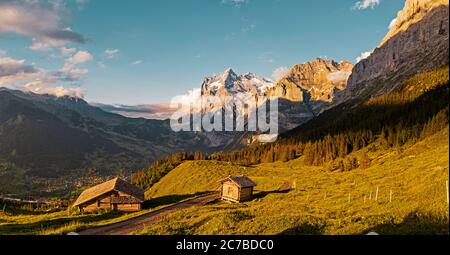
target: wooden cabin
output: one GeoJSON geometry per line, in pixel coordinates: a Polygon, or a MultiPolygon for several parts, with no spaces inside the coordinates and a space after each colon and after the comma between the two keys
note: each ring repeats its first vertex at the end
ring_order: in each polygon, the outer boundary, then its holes
{"type": "Polygon", "coordinates": [[[248,201],[252,199],[253,191],[256,184],[249,178],[245,176],[229,176],[220,181],[221,185],[221,195],[220,193],[221,200],[239,203],[240,202],[248,201]]]}
{"type": "Polygon", "coordinates": [[[90,188],[84,191],[78,198],[73,205],[73,207],[77,207],[81,212],[92,212],[101,209],[110,209],[114,211],[133,212],[141,210],[142,204],[144,201],[144,191],[137,187],[120,178],[116,178],[106,182],[90,188]]]}

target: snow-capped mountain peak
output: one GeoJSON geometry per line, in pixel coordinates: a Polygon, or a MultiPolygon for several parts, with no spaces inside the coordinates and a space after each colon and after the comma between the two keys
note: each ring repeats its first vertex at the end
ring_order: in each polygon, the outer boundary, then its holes
{"type": "Polygon", "coordinates": [[[253,73],[247,73],[243,75],[239,75],[234,72],[230,67],[224,71],[214,76],[205,78],[202,87],[202,95],[208,96],[211,95],[223,96],[227,96],[239,93],[251,93],[255,94],[263,93],[269,88],[275,85],[273,81],[259,76],[253,73]]]}

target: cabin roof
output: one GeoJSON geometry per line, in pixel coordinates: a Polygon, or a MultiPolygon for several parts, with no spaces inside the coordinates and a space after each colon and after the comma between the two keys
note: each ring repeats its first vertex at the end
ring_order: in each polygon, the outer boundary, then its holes
{"type": "Polygon", "coordinates": [[[94,199],[105,194],[113,191],[122,192],[128,195],[133,197],[139,201],[143,203],[145,199],[144,196],[144,191],[141,189],[135,186],[120,178],[116,178],[109,181],[100,184],[90,188],[81,193],[81,194],[75,202],[73,206],[78,206],[94,199]]]}
{"type": "Polygon", "coordinates": [[[244,188],[257,186],[257,184],[249,178],[243,175],[241,176],[229,176],[219,181],[221,183],[223,183],[227,181],[231,181],[238,185],[240,188],[244,188]]]}

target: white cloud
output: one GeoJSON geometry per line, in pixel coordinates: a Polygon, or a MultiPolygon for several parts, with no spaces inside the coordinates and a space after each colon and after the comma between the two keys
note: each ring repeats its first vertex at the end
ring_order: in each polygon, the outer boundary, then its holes
{"type": "Polygon", "coordinates": [[[187,94],[177,96],[172,99],[171,103],[174,104],[179,104],[196,102],[201,99],[201,89],[199,88],[195,88],[185,93],[187,94]]]}
{"type": "Polygon", "coordinates": [[[80,80],[84,75],[88,74],[89,70],[86,68],[77,68],[73,67],[69,68],[64,67],[54,74],[60,78],[60,80],[71,82],[74,82],[80,80]]]}
{"type": "Polygon", "coordinates": [[[251,1],[249,0],[222,0],[221,2],[222,4],[226,4],[231,5],[238,8],[245,4],[249,3],[251,1]]]}
{"type": "Polygon", "coordinates": [[[373,9],[380,4],[380,0],[362,0],[357,2],[356,2],[352,8],[354,10],[363,10],[369,8],[373,9]]]}
{"type": "Polygon", "coordinates": [[[347,81],[350,76],[352,72],[350,71],[339,71],[335,72],[328,74],[327,78],[334,83],[338,83],[347,81]]]}
{"type": "Polygon", "coordinates": [[[18,60],[7,57],[3,58],[0,58],[0,86],[5,86],[12,82],[29,78],[37,74],[39,71],[33,66],[25,63],[25,60],[18,60]]]}
{"type": "Polygon", "coordinates": [[[61,80],[65,81],[69,81],[71,82],[80,80],[81,78],[89,72],[89,70],[85,68],[78,68],[77,65],[85,63],[89,61],[93,60],[93,57],[89,52],[85,51],[79,51],[71,57],[67,59],[64,65],[56,74],[56,76],[60,77],[61,80]]]}
{"type": "Polygon", "coordinates": [[[368,52],[364,52],[360,54],[361,55],[357,57],[356,60],[357,63],[367,58],[371,55],[373,51],[366,51],[368,52]]]}
{"type": "Polygon", "coordinates": [[[7,87],[40,94],[47,94],[54,95],[59,97],[64,96],[69,96],[82,98],[84,94],[82,89],[78,87],[72,88],[68,88],[55,84],[60,81],[60,77],[51,75],[50,76],[46,70],[36,68],[32,65],[26,64],[24,60],[18,60],[6,57],[4,58],[0,58],[0,87],[7,87]]]}
{"type": "Polygon", "coordinates": [[[84,91],[83,89],[79,87],[71,88],[60,86],[52,87],[54,86],[28,86],[33,88],[26,90],[25,88],[25,91],[29,91],[38,94],[46,94],[53,95],[57,97],[69,96],[72,97],[79,98],[83,98],[84,96],[84,91]]]}
{"type": "Polygon", "coordinates": [[[246,33],[255,29],[256,27],[256,25],[255,24],[251,24],[247,26],[242,28],[241,31],[242,33],[246,33]]]}
{"type": "Polygon", "coordinates": [[[46,51],[53,47],[60,47],[69,42],[76,43],[85,43],[86,39],[81,34],[74,32],[65,26],[67,14],[63,4],[59,1],[17,0],[2,0],[0,3],[0,34],[14,33],[32,38],[32,44],[29,49],[35,50],[46,51]]]}
{"type": "Polygon", "coordinates": [[[124,105],[108,105],[104,104],[94,103],[93,105],[101,108],[106,111],[111,112],[132,118],[136,118],[157,119],[162,120],[169,119],[177,109],[171,108],[169,104],[158,104],[138,105],[134,106],[124,105]]]}
{"type": "Polygon", "coordinates": [[[61,47],[60,50],[62,56],[64,57],[68,57],[75,53],[76,51],[76,49],[75,48],[71,48],[61,47]]]}
{"type": "Polygon", "coordinates": [[[390,23],[388,28],[390,29],[388,30],[394,29],[392,28],[396,25],[397,21],[397,18],[393,19],[390,23]]]}
{"type": "Polygon", "coordinates": [[[131,65],[139,65],[143,63],[143,61],[141,60],[137,60],[133,62],[132,61],[131,65]]]}
{"type": "Polygon", "coordinates": [[[290,71],[289,68],[285,67],[280,67],[273,70],[272,75],[272,79],[276,82],[278,82],[284,78],[286,78],[290,71]]]}
{"type": "Polygon", "coordinates": [[[112,59],[115,58],[120,51],[119,49],[108,49],[104,51],[104,56],[105,54],[106,58],[112,59]]]}
{"type": "Polygon", "coordinates": [[[79,64],[87,62],[92,60],[93,58],[93,57],[89,52],[85,51],[79,51],[70,59],[73,65],[78,64],[79,64]]]}

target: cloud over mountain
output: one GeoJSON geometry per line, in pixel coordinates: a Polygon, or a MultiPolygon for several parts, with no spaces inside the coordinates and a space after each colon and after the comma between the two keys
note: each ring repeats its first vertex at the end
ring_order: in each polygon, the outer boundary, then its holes
{"type": "Polygon", "coordinates": [[[84,91],[79,87],[66,87],[59,84],[63,81],[75,81],[81,78],[81,76],[87,73],[87,69],[80,69],[75,67],[76,64],[83,63],[89,59],[88,55],[83,53],[70,59],[71,63],[67,63],[61,70],[53,74],[45,69],[38,68],[31,64],[27,64],[25,60],[20,60],[8,57],[0,57],[0,87],[7,87],[40,94],[51,94],[59,97],[64,96],[69,96],[81,98],[84,96],[84,91]]]}
{"type": "Polygon", "coordinates": [[[276,82],[277,82],[288,76],[290,69],[286,67],[280,67],[273,70],[272,75],[272,79],[276,82]]]}
{"type": "Polygon", "coordinates": [[[24,60],[18,60],[7,57],[3,58],[0,58],[0,87],[5,85],[6,83],[22,79],[38,73],[38,70],[32,65],[26,64],[24,60]]]}
{"type": "Polygon", "coordinates": [[[373,51],[366,51],[368,52],[363,52],[360,54],[361,55],[357,57],[356,60],[357,63],[367,58],[371,55],[373,51]]]}
{"type": "Polygon", "coordinates": [[[128,117],[133,118],[137,118],[156,119],[163,120],[171,118],[172,114],[178,109],[171,108],[169,104],[157,104],[137,105],[133,106],[125,105],[111,105],[107,104],[93,103],[92,105],[100,108],[106,111],[119,114],[128,117]]]}

